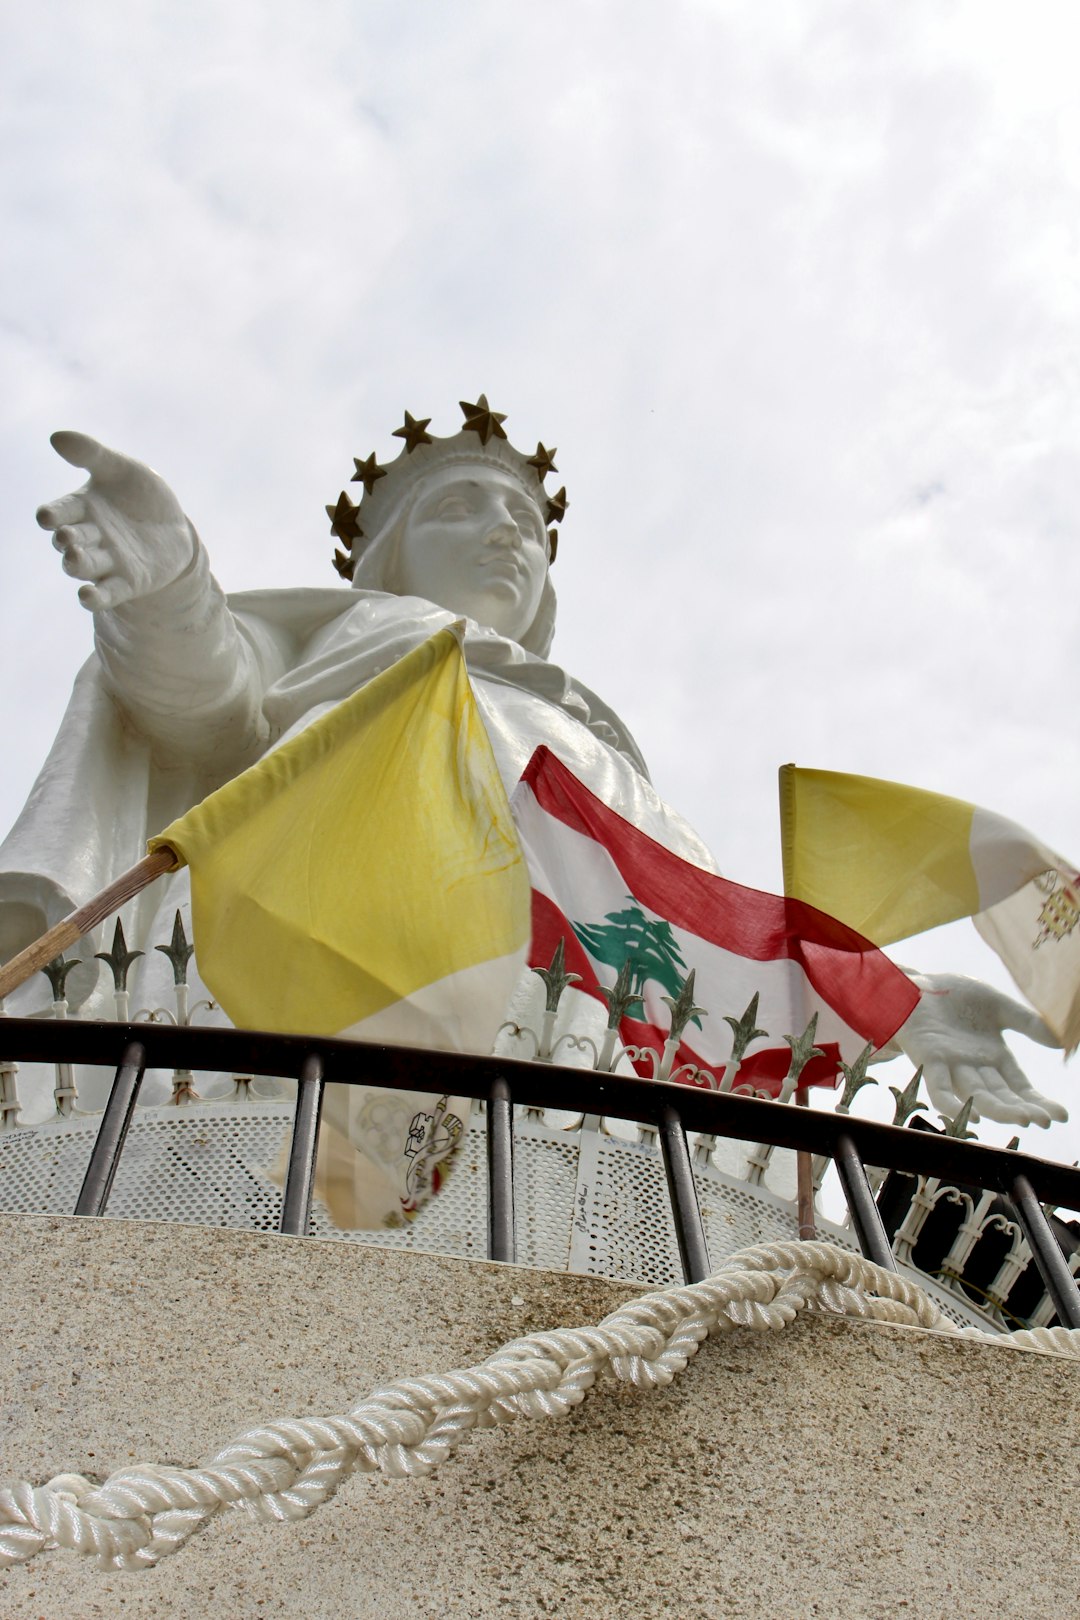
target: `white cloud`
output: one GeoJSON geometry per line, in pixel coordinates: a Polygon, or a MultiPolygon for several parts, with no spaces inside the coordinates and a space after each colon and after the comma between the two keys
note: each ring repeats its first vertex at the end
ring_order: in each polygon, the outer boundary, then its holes
{"type": "Polygon", "coordinates": [[[45,442],[53,426],[81,426],[152,461],[187,501],[226,585],[332,583],[323,504],[343,485],[354,453],[387,452],[403,407],[451,427],[458,399],[485,388],[518,437],[557,443],[571,501],[558,567],[562,658],[628,715],[664,792],[699,825],[733,876],[778,884],[774,769],[786,758],[917,781],[1001,809],[1066,851],[1080,852],[1080,730],[1075,723],[1077,563],[1077,130],[1069,6],[738,4],[555,0],[534,11],[485,0],[444,7],[254,4],[95,8],[45,0],[4,22],[0,363],[7,381],[0,436],[5,656],[21,692],[8,726],[0,821],[9,822],[24,795],[90,631],[31,513],[67,476],[45,442]]]}

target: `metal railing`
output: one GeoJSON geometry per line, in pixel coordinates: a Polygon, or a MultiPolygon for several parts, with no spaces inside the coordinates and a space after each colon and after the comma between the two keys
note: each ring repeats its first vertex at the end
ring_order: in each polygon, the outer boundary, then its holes
{"type": "Polygon", "coordinates": [[[1044,1212],[1044,1204],[1080,1212],[1080,1170],[1009,1150],[836,1114],[708,1090],[544,1063],[219,1028],[4,1018],[5,1052],[16,1060],[117,1067],[74,1213],[85,1217],[104,1214],[146,1068],[284,1077],[297,1081],[297,1095],[280,1222],[281,1233],[303,1236],[309,1225],[324,1087],[332,1083],[471,1097],[486,1104],[488,1157],[488,1253],[496,1261],[513,1262],[515,1255],[513,1147],[515,1106],[607,1116],[654,1128],[658,1133],[682,1267],[687,1282],[703,1279],[710,1267],[686,1131],[789,1149],[835,1161],[859,1247],[868,1258],[893,1271],[897,1265],[866,1171],[866,1165],[987,1189],[1008,1199],[1062,1325],[1080,1328],[1080,1291],[1044,1212]]]}

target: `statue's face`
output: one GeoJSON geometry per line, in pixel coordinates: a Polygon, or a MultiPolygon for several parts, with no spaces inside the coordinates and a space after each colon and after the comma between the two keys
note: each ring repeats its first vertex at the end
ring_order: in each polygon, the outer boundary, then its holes
{"type": "Polygon", "coordinates": [[[514,640],[520,639],[536,617],[548,568],[546,528],[539,509],[512,476],[497,468],[479,465],[446,467],[431,476],[408,517],[398,557],[398,589],[404,594],[419,596],[483,624],[514,640]]]}

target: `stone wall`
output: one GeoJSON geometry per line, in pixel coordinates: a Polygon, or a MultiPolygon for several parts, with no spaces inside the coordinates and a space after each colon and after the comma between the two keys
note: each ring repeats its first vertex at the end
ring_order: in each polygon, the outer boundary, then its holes
{"type": "MultiPolygon", "coordinates": [[[[280,1527],[222,1513],[175,1557],[143,1573],[106,1573],[68,1552],[50,1552],[0,1575],[0,1612],[9,1620],[103,1617],[263,1617],[594,1616],[598,1617],[1013,1616],[1036,1620],[1080,1612],[1075,1536],[1080,1525],[1080,1365],[1030,1352],[819,1316],[772,1334],[732,1333],[709,1342],[670,1389],[644,1393],[607,1381],[572,1416],[477,1433],[429,1480],[400,1482],[359,1474],[307,1521],[280,1527]]],[[[40,1482],[67,1470],[102,1476],[131,1460],[195,1463],[248,1425],[274,1416],[340,1412],[381,1381],[468,1364],[529,1329],[596,1321],[637,1290],[601,1280],[321,1242],[161,1224],[3,1216],[3,1474],[40,1482]]]]}

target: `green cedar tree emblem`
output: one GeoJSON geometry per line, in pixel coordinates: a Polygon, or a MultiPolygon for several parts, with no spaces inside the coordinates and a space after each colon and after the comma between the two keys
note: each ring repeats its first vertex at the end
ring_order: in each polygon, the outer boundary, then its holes
{"type": "MultiPolygon", "coordinates": [[[[670,925],[667,921],[647,917],[628,895],[628,908],[605,915],[604,924],[592,925],[574,921],[572,926],[583,946],[596,960],[612,968],[617,975],[628,966],[639,988],[648,980],[656,981],[672,998],[678,998],[686,980],[687,968],[670,925]]],[[[700,1028],[701,1020],[695,1016],[692,1021],[700,1028]]]]}

